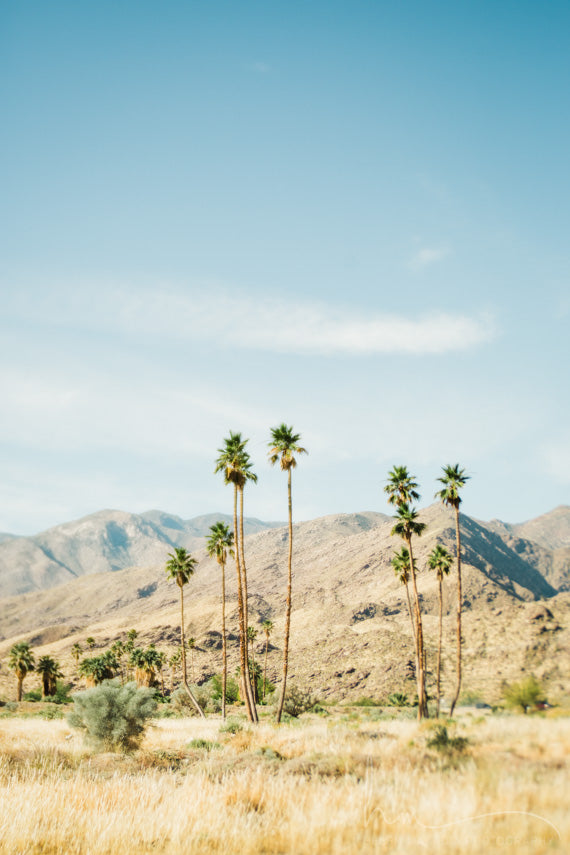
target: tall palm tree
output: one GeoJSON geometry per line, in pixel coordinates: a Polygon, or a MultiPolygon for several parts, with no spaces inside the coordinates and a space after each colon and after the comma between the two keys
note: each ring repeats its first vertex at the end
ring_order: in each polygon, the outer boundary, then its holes
{"type": "Polygon", "coordinates": [[[428,557],[428,564],[429,568],[436,571],[438,583],[439,605],[439,625],[438,648],[436,691],[437,698],[436,717],[439,718],[440,708],[440,685],[441,663],[442,636],[443,616],[443,594],[442,585],[444,576],[449,574],[453,559],[451,555],[443,545],[437,544],[428,557]]]}
{"type": "Polygon", "coordinates": [[[17,702],[22,701],[23,682],[27,674],[35,669],[35,660],[34,655],[28,642],[23,641],[14,644],[10,650],[8,666],[15,673],[17,680],[17,702]]]}
{"type": "Polygon", "coordinates": [[[183,588],[189,581],[194,572],[197,560],[190,555],[184,548],[176,548],[174,552],[168,554],[169,559],[166,564],[165,571],[168,577],[175,581],[179,588],[180,592],[181,618],[181,645],[183,686],[200,716],[205,718],[204,713],[190,687],[187,680],[186,651],[184,624],[184,605],[183,588]]]}
{"type": "Polygon", "coordinates": [[[35,670],[41,675],[42,681],[42,692],[44,697],[49,697],[55,695],[56,691],[56,683],[57,679],[63,677],[63,673],[60,668],[59,663],[49,655],[44,655],[39,659],[35,670]]]}
{"type": "Polygon", "coordinates": [[[233,556],[234,535],[223,521],[219,521],[210,527],[210,535],[207,541],[207,550],[210,557],[215,557],[221,568],[222,576],[222,633],[223,655],[222,686],[222,717],[225,721],[226,715],[227,662],[227,644],[225,618],[225,568],[227,561],[228,554],[233,556]]]}
{"type": "Polygon", "coordinates": [[[225,483],[234,485],[233,523],[238,599],[238,612],[240,636],[240,648],[241,678],[243,685],[242,695],[244,699],[249,720],[253,722],[259,721],[247,662],[247,579],[244,558],[243,542],[240,545],[240,536],[243,540],[243,489],[247,480],[256,480],[256,476],[251,471],[251,462],[245,447],[247,440],[242,439],[241,434],[230,432],[230,436],[224,440],[224,447],[218,450],[218,457],[214,471],[223,473],[225,483]],[[238,492],[240,495],[241,525],[238,525],[238,492]]]}
{"type": "Polygon", "coordinates": [[[278,724],[281,720],[285,697],[288,669],[290,627],[292,603],[292,561],[293,539],[292,506],[292,471],[297,465],[295,455],[306,454],[306,449],[300,446],[300,434],[294,433],[293,427],[283,424],[271,429],[271,439],[269,443],[269,463],[274,466],[279,460],[281,470],[287,472],[288,506],[288,532],[289,536],[288,551],[288,578],[286,608],[283,661],[283,679],[276,717],[278,724]]]}
{"type": "Polygon", "coordinates": [[[416,575],[416,565],[413,557],[412,536],[420,536],[426,528],[426,524],[419,521],[417,511],[404,502],[400,502],[397,506],[395,516],[396,522],[390,534],[400,536],[406,543],[409,551],[410,567],[414,597],[414,603],[416,630],[417,656],[418,718],[420,719],[428,716],[427,701],[425,682],[425,651],[423,635],[423,629],[416,575]]]}
{"type": "Polygon", "coordinates": [[[459,696],[461,684],[461,665],[462,653],[461,649],[462,641],[461,633],[462,611],[461,549],[459,514],[459,508],[462,501],[459,492],[465,485],[470,476],[466,475],[464,470],[459,468],[459,464],[442,466],[443,476],[437,479],[444,487],[434,495],[446,506],[454,508],[455,513],[456,535],[457,583],[457,679],[456,690],[450,708],[450,717],[452,717],[459,696]]]}
{"type": "Polygon", "coordinates": [[[266,685],[267,659],[269,640],[271,634],[273,629],[273,623],[270,619],[265,619],[262,624],[262,629],[265,635],[265,646],[264,665],[263,688],[263,698],[265,701],[266,691],[266,685]]]}
{"type": "Polygon", "coordinates": [[[417,646],[416,627],[410,597],[409,587],[410,575],[410,556],[407,547],[402,547],[400,551],[394,555],[391,561],[395,573],[401,584],[405,585],[409,618],[411,622],[415,653],[418,655],[417,646]]]}

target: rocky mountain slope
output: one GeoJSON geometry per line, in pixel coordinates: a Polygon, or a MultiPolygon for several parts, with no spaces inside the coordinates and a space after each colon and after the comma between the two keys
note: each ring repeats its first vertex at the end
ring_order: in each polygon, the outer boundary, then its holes
{"type": "MultiPolygon", "coordinates": [[[[192,551],[203,546],[210,525],[220,519],[232,524],[232,518],[223,514],[210,514],[187,520],[155,510],[139,514],[113,510],[105,510],[71,522],[51,528],[33,537],[17,537],[4,534],[0,540],[0,596],[15,595],[56,586],[87,574],[114,571],[135,566],[148,566],[165,561],[169,551],[176,547],[184,547],[192,551]]],[[[244,526],[247,534],[262,531],[283,523],[265,523],[255,519],[246,519],[244,526]]]]}
{"type": "MultiPolygon", "coordinates": [[[[295,681],[309,684],[324,697],[377,696],[395,690],[415,691],[411,668],[413,652],[404,590],[395,577],[389,560],[402,543],[389,535],[394,521],[385,514],[370,512],[330,516],[294,525],[294,593],[292,623],[291,672],[295,681]]],[[[514,679],[533,670],[558,696],[570,688],[570,594],[565,592],[570,571],[568,561],[561,563],[556,581],[541,572],[553,550],[462,514],[466,689],[480,690],[487,699],[498,696],[502,679],[514,679]]],[[[179,633],[179,590],[165,577],[163,553],[156,564],[84,575],[64,585],[0,599],[0,659],[16,639],[27,638],[40,655],[46,651],[67,663],[66,673],[75,672],[69,652],[73,643],[94,635],[100,650],[131,627],[138,628],[143,644],[152,641],[164,649],[174,649],[179,633]]],[[[246,551],[250,597],[250,623],[258,628],[266,617],[276,625],[269,653],[270,673],[279,677],[286,581],[287,528],[265,528],[247,537],[246,551]]],[[[185,593],[187,632],[197,638],[196,673],[203,679],[221,668],[219,567],[202,549],[193,550],[200,563],[185,593]]],[[[454,550],[454,516],[437,504],[420,512],[429,529],[415,544],[430,666],[433,673],[437,632],[437,586],[434,574],[426,569],[426,557],[437,541],[454,550]]],[[[455,579],[445,583],[445,617],[444,692],[452,686],[454,669],[455,579]]],[[[228,610],[232,657],[236,658],[237,615],[235,573],[232,566],[228,567],[228,610]]],[[[170,544],[190,536],[183,522],[170,516],[170,544]]],[[[165,516],[153,511],[141,523],[141,531],[152,541],[145,525],[167,527],[165,516]]],[[[0,669],[0,691],[10,691],[11,678],[4,668],[0,669]]],[[[261,656],[264,649],[260,631],[256,652],[261,656]]],[[[199,536],[200,526],[210,524],[206,517],[191,535],[199,536]]],[[[556,524],[559,538],[564,536],[560,518],[556,524]]],[[[564,518],[570,527],[569,509],[564,518]]]]}

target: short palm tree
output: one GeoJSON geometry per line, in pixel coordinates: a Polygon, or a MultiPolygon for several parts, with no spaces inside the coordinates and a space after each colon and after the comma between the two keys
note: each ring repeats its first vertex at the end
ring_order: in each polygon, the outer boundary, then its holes
{"type": "Polygon", "coordinates": [[[263,697],[265,700],[267,681],[266,683],[267,663],[267,656],[268,652],[269,640],[271,634],[273,630],[273,623],[270,619],[265,619],[262,624],[262,629],[265,635],[265,646],[264,665],[263,688],[263,697]]]}
{"type": "Polygon", "coordinates": [[[445,506],[453,508],[455,513],[456,535],[457,583],[457,679],[456,690],[450,708],[450,717],[452,717],[459,696],[461,685],[461,673],[462,657],[461,653],[462,639],[461,635],[462,609],[461,549],[459,512],[459,508],[462,501],[459,492],[465,485],[470,476],[466,475],[464,470],[459,468],[459,464],[442,466],[443,474],[438,480],[443,486],[435,495],[445,506]]]}
{"type": "Polygon", "coordinates": [[[251,460],[245,449],[247,442],[241,435],[230,431],[230,436],[224,440],[224,447],[218,450],[218,457],[214,471],[223,473],[225,483],[234,485],[234,499],[233,516],[235,559],[236,565],[238,600],[238,612],[240,636],[240,671],[243,688],[242,692],[249,720],[253,722],[259,721],[247,662],[247,638],[246,633],[248,612],[247,593],[247,577],[243,541],[243,489],[248,480],[254,482],[258,479],[251,469],[251,460]],[[238,525],[238,494],[240,498],[240,521],[238,525]]]}
{"type": "Polygon", "coordinates": [[[395,516],[396,522],[390,534],[399,536],[406,542],[408,550],[412,583],[414,595],[414,604],[416,631],[417,656],[416,656],[418,695],[418,718],[420,719],[428,716],[427,699],[425,684],[425,649],[423,637],[423,629],[416,575],[416,565],[413,557],[412,536],[421,536],[427,525],[419,521],[417,511],[404,502],[400,502],[397,506],[395,516]]]}
{"type": "Polygon", "coordinates": [[[428,557],[428,564],[429,568],[436,571],[438,583],[439,605],[439,624],[438,651],[436,689],[437,702],[436,713],[436,717],[439,718],[440,708],[440,685],[441,663],[442,636],[443,616],[443,592],[442,585],[444,577],[449,574],[453,559],[451,555],[444,546],[437,544],[428,557]]]}
{"type": "Polygon", "coordinates": [[[178,666],[181,662],[182,657],[180,648],[177,648],[168,659],[168,664],[170,668],[171,672],[170,683],[170,687],[171,695],[174,690],[174,683],[176,674],[176,670],[178,666]]]}
{"type": "Polygon", "coordinates": [[[168,577],[177,583],[180,591],[181,621],[181,647],[183,687],[190,698],[196,710],[201,717],[205,717],[204,713],[190,687],[187,680],[186,651],[184,624],[184,600],[183,591],[184,585],[188,583],[194,572],[197,560],[190,555],[184,548],[176,548],[174,552],[168,554],[169,559],[166,564],[165,570],[168,577]]]}
{"type": "Polygon", "coordinates": [[[152,687],[155,682],[157,672],[159,672],[164,662],[163,655],[151,644],[147,649],[139,648],[134,648],[130,655],[131,663],[135,669],[137,687],[152,687]]]}
{"type": "Polygon", "coordinates": [[[39,659],[35,670],[41,675],[42,681],[42,692],[44,697],[50,697],[56,694],[56,683],[57,679],[63,677],[63,673],[60,668],[59,663],[49,655],[44,655],[39,659]]]}
{"type": "Polygon", "coordinates": [[[113,642],[110,649],[115,656],[118,661],[121,679],[121,683],[124,684],[124,680],[123,659],[126,653],[125,645],[119,638],[113,642]]]}
{"type": "Polygon", "coordinates": [[[75,643],[71,649],[71,654],[75,660],[76,670],[79,666],[79,660],[83,651],[83,649],[79,643],[75,643]]]}
{"type": "Polygon", "coordinates": [[[210,535],[207,541],[207,550],[210,557],[215,557],[221,568],[222,578],[222,643],[223,647],[222,694],[222,719],[226,718],[227,660],[227,645],[225,615],[225,571],[228,555],[233,555],[234,534],[222,520],[210,526],[210,535]]]}
{"type": "Polygon", "coordinates": [[[288,518],[288,577],[285,622],[283,662],[283,679],[276,717],[278,724],[281,720],[285,698],[288,669],[289,643],[292,602],[292,561],[293,539],[292,504],[292,471],[297,465],[295,455],[306,454],[306,449],[300,446],[300,434],[294,433],[293,427],[283,424],[271,429],[271,439],[269,443],[269,463],[274,466],[279,460],[281,470],[287,472],[288,518]]]}
{"type": "Polygon", "coordinates": [[[10,650],[8,667],[15,672],[17,680],[17,702],[22,701],[23,682],[27,674],[35,669],[35,660],[34,655],[28,642],[23,641],[14,644],[10,650]]]}
{"type": "Polygon", "coordinates": [[[405,586],[406,592],[408,612],[412,628],[412,634],[414,642],[414,647],[417,658],[417,643],[415,622],[411,603],[409,590],[410,572],[410,558],[408,548],[402,547],[400,551],[394,555],[391,561],[395,574],[401,583],[405,586]]]}
{"type": "Polygon", "coordinates": [[[94,638],[90,636],[91,637],[86,638],[86,643],[90,650],[91,650],[95,647],[96,643],[95,639],[94,638]]]}

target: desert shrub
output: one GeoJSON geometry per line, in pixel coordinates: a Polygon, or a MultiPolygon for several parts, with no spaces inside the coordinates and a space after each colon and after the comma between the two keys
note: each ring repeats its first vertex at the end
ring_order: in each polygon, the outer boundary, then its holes
{"type": "Polygon", "coordinates": [[[220,726],[219,731],[221,733],[226,733],[235,734],[239,732],[243,729],[242,723],[237,719],[233,718],[229,718],[225,723],[220,726]]]}
{"type": "Polygon", "coordinates": [[[367,697],[362,697],[356,701],[353,705],[359,707],[376,707],[381,706],[381,703],[377,700],[367,697]]]}
{"type": "Polygon", "coordinates": [[[27,702],[42,702],[42,693],[40,689],[35,689],[23,694],[23,700],[27,702]]]}
{"type": "Polygon", "coordinates": [[[284,703],[283,710],[289,716],[296,718],[306,712],[313,711],[318,704],[317,699],[311,694],[309,690],[305,690],[297,686],[288,687],[284,703]]]}
{"type": "Polygon", "coordinates": [[[152,689],[145,688],[137,689],[136,683],[129,683],[124,686],[115,681],[106,681],[96,687],[74,695],[74,712],[68,716],[68,721],[71,726],[83,731],[86,742],[98,750],[115,751],[131,751],[138,747],[144,735],[147,721],[155,712],[156,706],[152,689]]]}
{"type": "Polygon", "coordinates": [[[56,682],[56,688],[55,693],[50,700],[56,704],[67,704],[73,702],[73,698],[70,693],[72,686],[70,683],[66,684],[59,681],[56,682]]]}
{"type": "Polygon", "coordinates": [[[404,707],[409,706],[408,698],[406,694],[399,692],[394,692],[389,695],[387,699],[388,704],[394,706],[400,707],[404,707]]]}
{"type": "Polygon", "coordinates": [[[220,748],[221,747],[219,743],[211,741],[201,738],[197,738],[192,740],[188,744],[188,748],[197,749],[203,749],[209,751],[220,748]]]}
{"type": "MultiPolygon", "coordinates": [[[[198,715],[194,705],[184,687],[181,686],[172,693],[170,704],[175,712],[183,716],[194,716],[198,715]]],[[[207,683],[201,686],[192,685],[191,689],[201,709],[206,712],[218,712],[221,708],[221,701],[216,702],[213,697],[207,683]]]]}
{"type": "Polygon", "coordinates": [[[476,691],[472,690],[467,690],[461,693],[459,701],[461,705],[470,706],[474,706],[477,704],[482,703],[482,697],[480,693],[476,691]]]}
{"type": "MultiPolygon", "coordinates": [[[[237,681],[228,676],[226,683],[226,703],[231,704],[236,703],[239,698],[239,689],[237,681]]],[[[209,681],[209,684],[211,688],[212,698],[221,700],[222,696],[222,676],[215,673],[209,681]]]]}
{"type": "Polygon", "coordinates": [[[464,752],[469,744],[469,740],[465,737],[450,737],[446,726],[439,726],[435,728],[434,735],[427,742],[427,747],[446,754],[457,753],[459,754],[464,752]]]}
{"type": "Polygon", "coordinates": [[[505,686],[503,692],[504,699],[507,707],[514,709],[519,709],[526,714],[529,708],[533,706],[539,701],[543,699],[543,691],[541,685],[532,674],[526,678],[518,682],[514,682],[505,686]]]}
{"type": "Polygon", "coordinates": [[[59,719],[64,718],[64,712],[57,708],[57,705],[50,702],[41,712],[41,717],[48,720],[59,719]]]}

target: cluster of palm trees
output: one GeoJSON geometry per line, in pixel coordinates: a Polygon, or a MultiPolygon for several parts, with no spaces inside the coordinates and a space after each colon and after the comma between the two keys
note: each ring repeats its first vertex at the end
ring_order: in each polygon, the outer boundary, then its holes
{"type": "MultiPolygon", "coordinates": [[[[385,491],[388,495],[388,503],[395,506],[395,523],[390,534],[400,536],[407,544],[391,559],[394,571],[406,589],[408,610],[411,623],[414,645],[418,702],[418,719],[428,716],[426,684],[426,655],[421,608],[417,585],[417,563],[413,556],[412,537],[422,536],[426,528],[412,502],[419,501],[418,484],[405,466],[396,466],[389,472],[385,491]],[[409,580],[412,584],[412,596],[410,599],[409,580]]],[[[456,687],[449,711],[452,716],[459,695],[461,683],[461,624],[462,602],[461,573],[461,549],[459,515],[461,500],[459,493],[469,478],[459,464],[443,466],[443,475],[437,480],[443,485],[436,495],[446,507],[454,507],[456,527],[457,592],[457,674],[456,687]]],[[[442,585],[444,577],[449,574],[453,561],[452,556],[443,545],[437,544],[428,557],[428,567],[436,571],[438,583],[439,609],[439,627],[436,688],[437,702],[437,715],[439,718],[443,609],[443,592],[442,585]]]]}
{"type": "Polygon", "coordinates": [[[35,671],[40,675],[42,682],[42,693],[44,698],[53,697],[57,690],[57,680],[63,676],[58,662],[52,657],[48,655],[41,656],[36,664],[34,654],[28,642],[22,641],[13,645],[10,651],[8,664],[10,669],[14,671],[17,681],[17,702],[22,700],[24,680],[28,673],[35,671]]]}
{"type": "MultiPolygon", "coordinates": [[[[233,532],[222,520],[211,526],[207,544],[208,554],[216,559],[221,568],[222,584],[222,717],[226,716],[226,693],[228,664],[226,622],[226,567],[229,556],[235,560],[237,587],[239,636],[239,667],[240,695],[244,702],[248,718],[252,722],[258,722],[257,670],[253,652],[253,643],[258,631],[249,624],[247,571],[244,543],[244,493],[247,483],[257,483],[257,476],[253,470],[251,458],[246,448],[248,440],[231,431],[218,453],[214,471],[223,475],[224,483],[233,486],[233,532]],[[250,642],[252,651],[251,659],[248,651],[250,642]]],[[[291,473],[296,464],[296,456],[307,451],[299,445],[300,435],[284,423],[272,429],[269,445],[269,462],[273,465],[279,461],[282,469],[288,473],[288,507],[289,529],[288,569],[283,658],[283,678],[276,716],[278,723],[281,719],[287,681],[292,591],[292,550],[293,546],[291,473]]],[[[197,562],[184,548],[177,548],[169,557],[166,567],[167,575],[180,586],[181,642],[184,687],[196,709],[203,713],[187,681],[184,636],[184,607],[183,588],[193,575],[197,562]]],[[[266,637],[263,685],[263,697],[267,690],[267,652],[273,624],[268,620],[261,625],[266,637]]]]}

